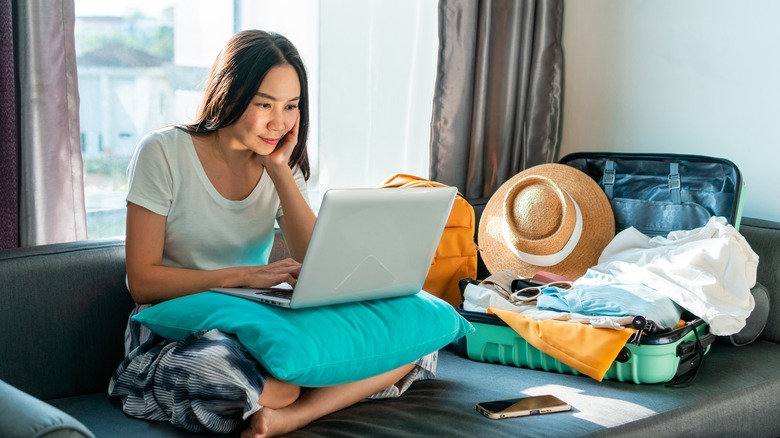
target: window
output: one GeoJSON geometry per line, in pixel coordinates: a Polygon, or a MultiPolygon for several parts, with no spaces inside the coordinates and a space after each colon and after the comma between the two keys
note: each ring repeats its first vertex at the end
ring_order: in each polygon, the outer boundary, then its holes
{"type": "Polygon", "coordinates": [[[324,190],[333,187],[372,187],[395,173],[428,174],[431,109],[437,57],[437,0],[338,0],[114,0],[76,0],[76,44],[79,79],[81,135],[85,170],[85,186],[89,239],[124,234],[126,169],[135,145],[145,133],[169,124],[189,122],[194,116],[209,68],[227,39],[238,30],[256,28],[278,32],[288,37],[300,50],[309,74],[311,102],[310,158],[313,172],[309,183],[311,204],[317,209],[324,190]]]}

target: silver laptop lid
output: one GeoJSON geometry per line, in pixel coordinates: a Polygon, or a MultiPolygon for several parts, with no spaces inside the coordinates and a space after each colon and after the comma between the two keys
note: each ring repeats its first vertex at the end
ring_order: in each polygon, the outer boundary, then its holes
{"type": "Polygon", "coordinates": [[[413,294],[421,290],[442,235],[457,191],[455,187],[437,187],[433,188],[393,188],[331,189],[325,194],[290,306],[296,308],[413,294]]]}

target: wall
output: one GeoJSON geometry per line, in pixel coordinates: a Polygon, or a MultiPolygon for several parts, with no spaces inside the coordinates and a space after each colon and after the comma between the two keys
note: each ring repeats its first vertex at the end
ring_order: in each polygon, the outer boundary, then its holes
{"type": "Polygon", "coordinates": [[[717,156],[731,160],[740,168],[746,183],[744,215],[780,221],[780,197],[776,193],[780,185],[780,149],[777,120],[780,115],[780,42],[780,2],[769,0],[732,1],[724,0],[570,0],[565,3],[564,42],[566,82],[561,156],[576,151],[670,152],[717,156]]]}

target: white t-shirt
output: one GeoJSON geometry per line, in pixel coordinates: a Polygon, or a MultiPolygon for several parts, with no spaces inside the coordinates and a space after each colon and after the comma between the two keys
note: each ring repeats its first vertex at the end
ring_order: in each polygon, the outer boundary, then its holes
{"type": "MultiPolygon", "coordinates": [[[[256,187],[245,199],[237,201],[229,200],[221,196],[209,180],[198,157],[190,134],[180,129],[169,127],[150,133],[141,140],[133,155],[128,170],[129,192],[126,200],[167,218],[162,264],[166,266],[207,270],[235,266],[263,265],[267,263],[274,237],[274,221],[282,215],[279,198],[271,179],[265,171],[256,187]]],[[[306,183],[300,169],[296,167],[294,171],[295,180],[305,199],[307,195],[306,183]]]]}

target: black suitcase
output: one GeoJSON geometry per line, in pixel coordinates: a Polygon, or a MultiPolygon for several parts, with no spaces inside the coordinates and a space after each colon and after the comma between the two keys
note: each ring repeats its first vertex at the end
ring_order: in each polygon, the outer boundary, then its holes
{"type": "Polygon", "coordinates": [[[704,226],[712,216],[722,216],[738,230],[742,212],[742,193],[744,184],[740,171],[733,162],[720,158],[695,155],[663,154],[595,153],[573,153],[562,158],[559,162],[581,170],[599,183],[609,199],[615,216],[616,232],[632,226],[649,236],[665,235],[674,230],[688,230],[704,226]]]}
{"type": "MultiPolygon", "coordinates": [[[[669,154],[593,153],[570,153],[558,162],[574,167],[587,174],[601,186],[610,201],[615,217],[616,233],[632,225],[648,236],[665,235],[674,230],[688,230],[704,226],[712,216],[723,216],[737,229],[741,218],[743,181],[740,171],[731,161],[720,158],[695,155],[669,154]]],[[[683,326],[662,334],[646,334],[626,344],[603,378],[636,383],[689,382],[716,337],[710,333],[706,323],[693,315],[687,314],[682,317],[686,322],[683,326]]],[[[476,330],[458,341],[455,347],[458,354],[473,360],[565,373],[580,374],[578,371],[543,353],[529,344],[495,315],[459,309],[459,313],[473,324],[476,330]]],[[[462,290],[468,279],[461,283],[462,290]]]]}

